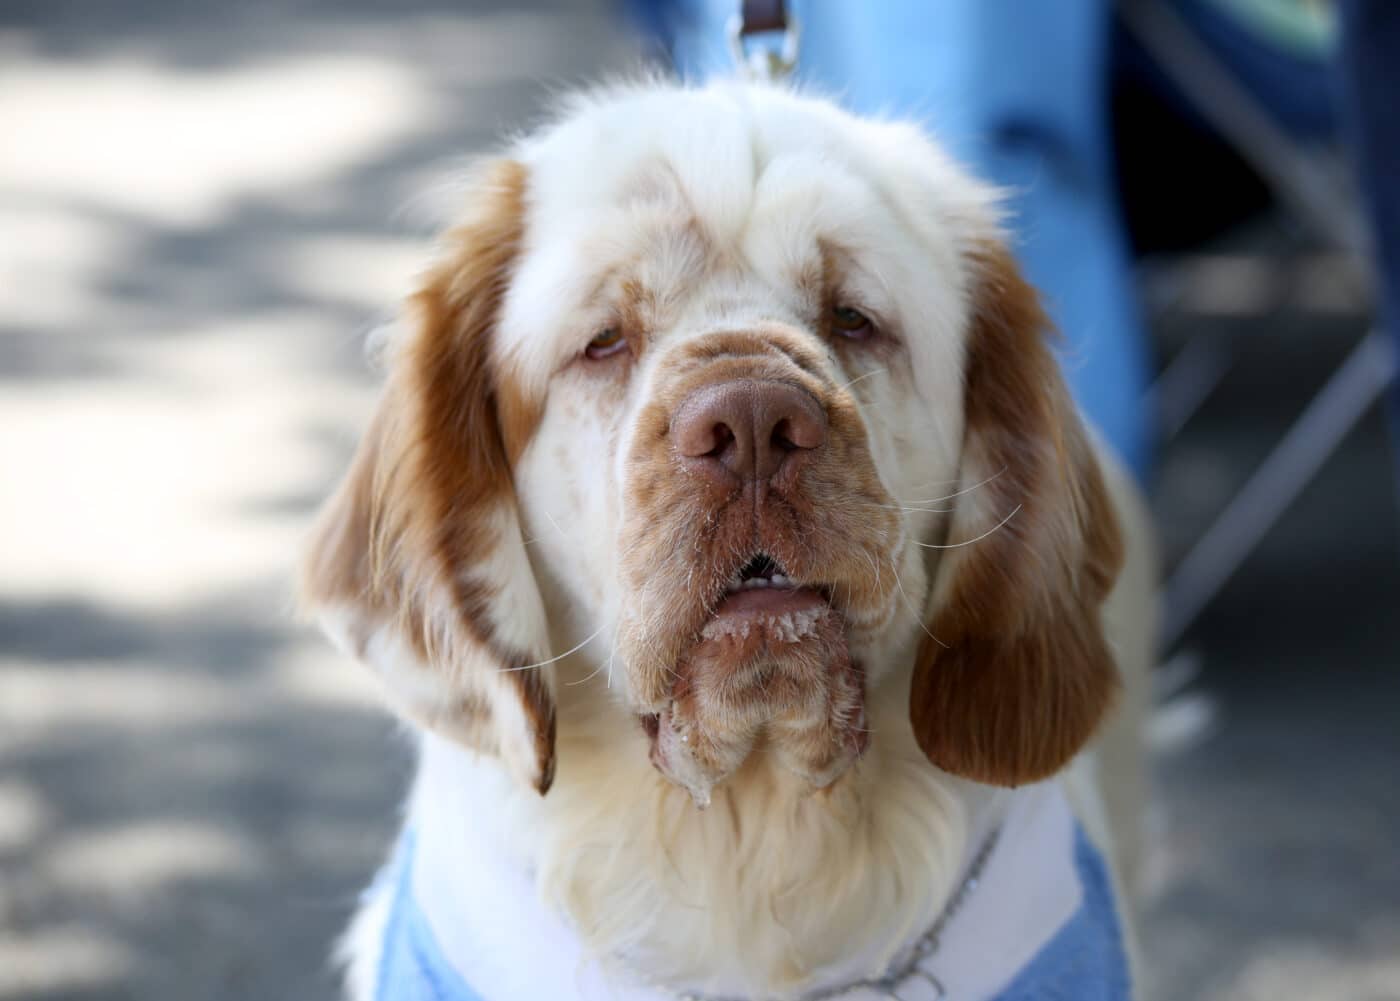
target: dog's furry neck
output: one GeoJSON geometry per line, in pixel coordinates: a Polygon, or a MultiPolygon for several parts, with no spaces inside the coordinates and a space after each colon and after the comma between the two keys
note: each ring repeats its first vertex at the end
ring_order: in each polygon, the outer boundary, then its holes
{"type": "Polygon", "coordinates": [[[817,792],[763,760],[756,760],[722,787],[709,810],[698,811],[687,794],[660,777],[648,762],[645,735],[606,698],[577,693],[561,715],[558,776],[544,799],[496,775],[466,802],[459,791],[497,766],[460,753],[425,754],[414,798],[442,797],[451,786],[476,825],[491,827],[503,852],[502,863],[532,874],[540,895],[568,918],[588,955],[621,961],[649,980],[724,995],[764,995],[833,984],[882,972],[896,952],[938,918],[969,850],[968,835],[987,793],[930,768],[909,731],[900,679],[888,679],[869,700],[875,738],[862,761],[829,791],[817,792]]]}

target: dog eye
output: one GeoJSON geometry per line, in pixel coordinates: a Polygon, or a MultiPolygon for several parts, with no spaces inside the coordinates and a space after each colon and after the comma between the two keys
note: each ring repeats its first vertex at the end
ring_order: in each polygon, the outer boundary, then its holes
{"type": "Polygon", "coordinates": [[[627,349],[626,340],[619,329],[615,327],[608,327],[600,331],[594,336],[585,349],[585,355],[590,359],[598,360],[613,356],[627,349]]]}
{"type": "Polygon", "coordinates": [[[831,316],[832,327],[836,333],[845,338],[858,341],[866,340],[874,335],[874,327],[869,318],[858,310],[849,307],[837,306],[832,309],[831,316]]]}

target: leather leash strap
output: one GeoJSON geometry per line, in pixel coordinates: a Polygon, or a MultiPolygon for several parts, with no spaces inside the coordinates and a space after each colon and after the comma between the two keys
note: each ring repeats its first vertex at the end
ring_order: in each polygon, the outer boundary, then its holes
{"type": "Polygon", "coordinates": [[[797,63],[799,33],[798,18],[789,15],[783,0],[741,0],[725,27],[734,64],[741,75],[755,81],[780,82],[791,76],[797,63]]]}
{"type": "Polygon", "coordinates": [[[740,36],[763,32],[780,32],[788,29],[788,21],[785,0],[743,0],[740,13],[741,19],[740,36]]]}

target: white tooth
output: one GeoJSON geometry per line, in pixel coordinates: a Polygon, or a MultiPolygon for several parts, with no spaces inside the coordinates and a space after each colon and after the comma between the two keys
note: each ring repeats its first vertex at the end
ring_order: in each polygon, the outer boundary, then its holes
{"type": "Polygon", "coordinates": [[[790,579],[784,575],[774,573],[770,580],[772,586],[783,587],[789,586],[791,583],[790,579]]]}

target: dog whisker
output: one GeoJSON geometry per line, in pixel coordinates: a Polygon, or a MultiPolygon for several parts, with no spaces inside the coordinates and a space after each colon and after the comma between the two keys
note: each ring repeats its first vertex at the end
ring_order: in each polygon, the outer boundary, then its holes
{"type": "Polygon", "coordinates": [[[1019,504],[995,526],[974,538],[951,544],[942,544],[914,543],[922,548],[940,550],[955,549],[971,545],[990,536],[1010,522],[1021,509],[1023,505],[1019,504]]]}
{"type": "Polygon", "coordinates": [[[575,541],[561,528],[557,521],[545,508],[540,511],[564,540],[571,543],[575,541]]]}
{"type": "MultiPolygon", "coordinates": [[[[909,500],[903,502],[910,504],[936,504],[962,496],[994,481],[1008,471],[1005,465],[999,471],[979,482],[944,496],[921,500],[909,500]]],[[[904,499],[895,498],[899,501],[904,499]]]]}
{"type": "Polygon", "coordinates": [[[586,683],[604,671],[608,663],[600,663],[598,667],[584,677],[566,683],[567,686],[572,687],[586,683]]]}
{"type": "Polygon", "coordinates": [[[931,632],[923,621],[923,617],[915,608],[903,586],[896,564],[890,563],[896,581],[897,587],[907,608],[922,631],[934,642],[944,649],[949,649],[949,645],[940,640],[931,632]]]}
{"type": "Polygon", "coordinates": [[[614,630],[614,635],[607,663],[607,672],[606,681],[607,687],[610,691],[612,687],[612,671],[618,645],[618,637],[622,622],[620,615],[614,630]]]}
{"type": "Polygon", "coordinates": [[[852,386],[860,382],[873,376],[886,373],[888,369],[882,368],[877,368],[863,374],[849,381],[837,389],[837,392],[847,390],[852,386]]]}
{"type": "MultiPolygon", "coordinates": [[[[560,536],[567,542],[573,544],[575,540],[570,537],[562,528],[554,517],[546,510],[541,509],[541,513],[560,536]]],[[[531,546],[538,542],[542,541],[544,535],[535,535],[523,540],[523,545],[527,547],[531,546]]]]}
{"type": "Polygon", "coordinates": [[[951,507],[908,506],[898,505],[874,505],[883,509],[894,510],[905,512],[948,513],[954,512],[957,508],[951,507]]]}
{"type": "Polygon", "coordinates": [[[532,664],[515,667],[501,668],[501,672],[513,672],[530,670],[550,665],[559,661],[571,655],[581,649],[603,632],[606,627],[604,625],[573,647],[554,657],[532,664]]]}

